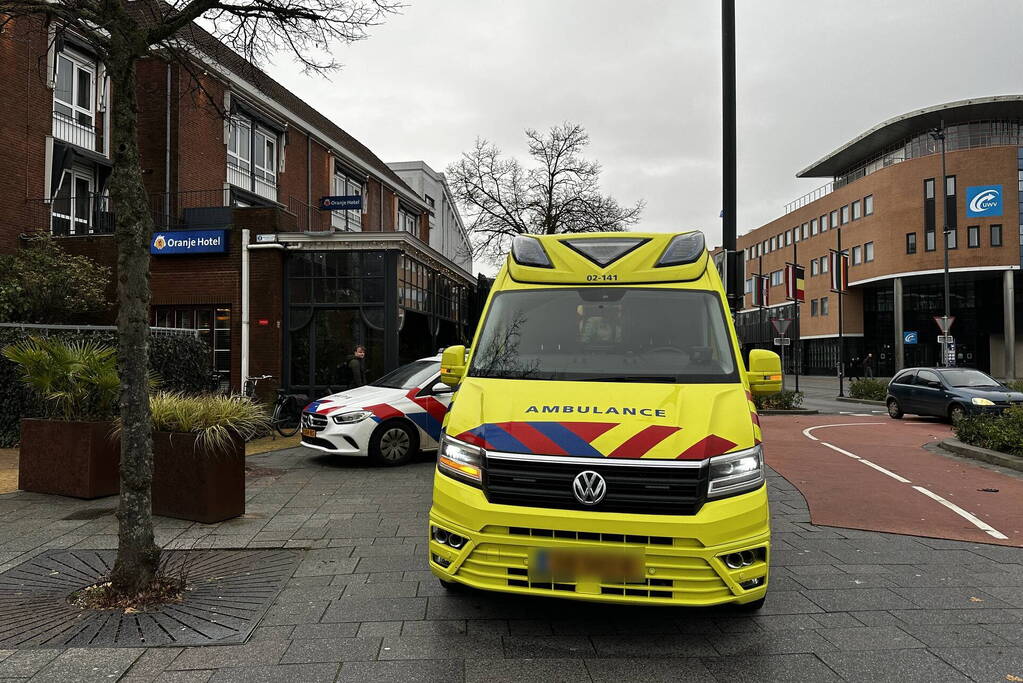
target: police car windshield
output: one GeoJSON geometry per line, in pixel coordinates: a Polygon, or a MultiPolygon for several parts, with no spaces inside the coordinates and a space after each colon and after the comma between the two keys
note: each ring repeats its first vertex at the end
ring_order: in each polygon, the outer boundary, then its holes
{"type": "Polygon", "coordinates": [[[720,296],[710,291],[613,287],[581,287],[501,292],[494,297],[473,356],[469,376],[514,379],[668,383],[705,383],[738,381],[738,373],[720,296]]]}
{"type": "Polygon", "coordinates": [[[433,375],[439,374],[439,361],[417,361],[398,368],[371,383],[372,386],[400,389],[411,389],[419,386],[433,375]]]}

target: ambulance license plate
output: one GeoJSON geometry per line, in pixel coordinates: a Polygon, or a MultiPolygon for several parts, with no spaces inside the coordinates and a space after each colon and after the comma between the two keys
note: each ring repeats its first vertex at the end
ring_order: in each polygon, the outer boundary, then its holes
{"type": "Polygon", "coordinates": [[[535,549],[531,554],[528,570],[529,579],[533,582],[575,582],[581,580],[595,580],[619,583],[642,582],[645,578],[645,557],[642,548],[609,550],[548,548],[550,549],[535,549]]]}
{"type": "Polygon", "coordinates": [[[301,431],[301,435],[304,437],[316,437],[316,431],[311,428],[303,428],[301,431]]]}

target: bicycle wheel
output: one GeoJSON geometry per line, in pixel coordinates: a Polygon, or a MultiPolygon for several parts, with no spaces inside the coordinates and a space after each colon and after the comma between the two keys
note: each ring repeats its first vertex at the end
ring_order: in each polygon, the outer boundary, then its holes
{"type": "Polygon", "coordinates": [[[292,436],[298,432],[301,420],[301,415],[293,398],[288,397],[277,402],[275,406],[272,421],[273,426],[280,435],[286,437],[292,436]]]}

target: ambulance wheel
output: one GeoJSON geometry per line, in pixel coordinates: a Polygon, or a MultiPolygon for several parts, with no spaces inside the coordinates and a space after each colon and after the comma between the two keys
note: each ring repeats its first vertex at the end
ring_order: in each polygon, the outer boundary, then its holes
{"type": "Polygon", "coordinates": [[[447,581],[443,579],[438,579],[443,588],[449,592],[454,593],[459,593],[467,591],[468,587],[463,584],[456,582],[447,581]]]}
{"type": "Polygon", "coordinates": [[[375,464],[381,466],[397,466],[406,464],[411,461],[418,449],[418,438],[414,431],[407,425],[399,421],[391,421],[380,425],[374,432],[370,440],[369,449],[369,458],[375,464]]]}

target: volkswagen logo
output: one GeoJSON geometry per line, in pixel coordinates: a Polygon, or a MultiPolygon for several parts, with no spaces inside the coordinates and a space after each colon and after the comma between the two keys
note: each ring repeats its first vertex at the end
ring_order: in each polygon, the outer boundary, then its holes
{"type": "Polygon", "coordinates": [[[606,493],[606,483],[603,477],[599,473],[588,470],[579,473],[574,479],[572,485],[573,493],[578,502],[584,505],[596,505],[603,499],[606,493]]]}

